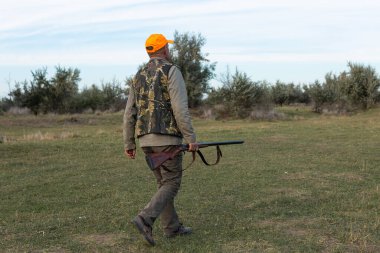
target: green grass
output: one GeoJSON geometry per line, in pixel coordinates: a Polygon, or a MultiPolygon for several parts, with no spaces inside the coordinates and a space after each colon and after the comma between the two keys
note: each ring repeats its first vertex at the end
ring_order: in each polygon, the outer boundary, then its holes
{"type": "MultiPolygon", "coordinates": [[[[58,116],[0,116],[0,166],[0,252],[380,252],[380,110],[376,109],[351,116],[318,116],[308,112],[303,108],[286,107],[279,110],[291,116],[287,120],[270,122],[234,121],[227,122],[194,120],[199,141],[210,141],[244,139],[246,144],[222,147],[223,157],[219,165],[207,168],[199,161],[184,172],[182,187],[176,199],[178,212],[184,224],[193,228],[194,232],[191,236],[172,239],[165,239],[158,221],[154,229],[154,236],[157,242],[156,247],[149,247],[129,222],[149,200],[156,188],[154,177],[145,164],[142,152],[138,149],[137,160],[129,160],[123,154],[122,131],[122,114],[58,116]]],[[[203,150],[211,160],[215,156],[213,148],[203,150]]],[[[185,158],[185,165],[191,161],[188,153],[185,158]]]]}

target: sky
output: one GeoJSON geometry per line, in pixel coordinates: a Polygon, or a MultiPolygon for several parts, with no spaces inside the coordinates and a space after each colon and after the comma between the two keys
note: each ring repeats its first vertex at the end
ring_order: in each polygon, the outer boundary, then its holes
{"type": "Polygon", "coordinates": [[[216,77],[211,83],[215,88],[221,85],[218,80],[229,68],[232,73],[236,69],[245,73],[254,81],[264,80],[273,83],[277,80],[298,83],[311,83],[318,79],[323,81],[325,74],[331,72],[337,74],[347,70],[347,63],[352,62],[372,66],[380,73],[380,1],[374,0],[219,0],[51,0],[2,0],[0,7],[0,98],[6,96],[16,83],[32,79],[31,71],[46,67],[50,75],[55,74],[55,66],[78,68],[81,72],[80,88],[114,80],[122,81],[136,72],[138,66],[148,59],[145,49],[145,40],[151,33],[162,33],[169,39],[173,38],[174,32],[196,34],[200,34],[207,40],[202,50],[210,61],[218,63],[215,71],[216,77]]]}

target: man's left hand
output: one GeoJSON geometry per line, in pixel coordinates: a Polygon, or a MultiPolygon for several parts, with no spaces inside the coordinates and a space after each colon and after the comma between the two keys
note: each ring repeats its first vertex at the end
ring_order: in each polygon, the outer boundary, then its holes
{"type": "Polygon", "coordinates": [[[135,159],[136,151],[136,149],[129,149],[131,150],[125,149],[124,154],[125,152],[125,155],[132,159],[135,159]]]}

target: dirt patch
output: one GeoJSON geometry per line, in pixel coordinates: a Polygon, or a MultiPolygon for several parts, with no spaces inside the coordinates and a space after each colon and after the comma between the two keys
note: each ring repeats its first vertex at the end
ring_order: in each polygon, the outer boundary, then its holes
{"type": "Polygon", "coordinates": [[[275,136],[277,135],[272,136],[263,138],[261,138],[265,141],[274,142],[280,142],[289,140],[289,138],[285,136],[279,135],[275,136]]]}
{"type": "Polygon", "coordinates": [[[278,195],[297,198],[299,199],[302,198],[307,198],[305,197],[310,196],[310,193],[308,191],[299,189],[291,188],[274,188],[276,189],[271,189],[271,192],[275,195],[277,196],[278,195]]]}
{"type": "Polygon", "coordinates": [[[249,252],[253,252],[254,249],[259,251],[260,252],[277,252],[275,246],[271,245],[268,241],[263,240],[255,241],[251,241],[249,242],[236,240],[234,241],[228,242],[223,244],[223,248],[222,252],[231,252],[238,253],[249,252]]]}
{"type": "Polygon", "coordinates": [[[260,222],[258,226],[265,228],[273,228],[277,230],[282,231],[287,234],[289,234],[295,237],[302,237],[318,236],[320,232],[316,229],[310,228],[313,226],[312,225],[320,223],[320,219],[292,219],[290,220],[285,220],[287,221],[279,220],[265,220],[260,222]]]}
{"type": "Polygon", "coordinates": [[[367,252],[371,253],[380,252],[380,246],[374,244],[365,237],[358,238],[352,241],[341,241],[337,238],[335,238],[330,234],[326,234],[324,231],[314,227],[314,226],[324,222],[320,219],[304,219],[298,219],[280,220],[272,219],[264,220],[258,223],[258,226],[264,229],[273,229],[300,239],[307,238],[317,241],[323,248],[322,252],[367,252]]]}
{"type": "Polygon", "coordinates": [[[270,220],[264,220],[260,222],[259,223],[260,226],[264,226],[266,227],[270,226],[273,227],[277,227],[281,228],[298,226],[302,225],[307,226],[320,223],[322,221],[319,219],[290,219],[285,221],[281,220],[276,220],[272,219],[270,220]]]}
{"type": "Polygon", "coordinates": [[[69,139],[81,137],[79,133],[69,132],[65,131],[57,133],[46,132],[36,131],[38,132],[27,134],[25,134],[21,136],[0,136],[0,143],[6,143],[22,141],[25,142],[46,141],[51,141],[69,139]]]}
{"type": "Polygon", "coordinates": [[[282,177],[282,179],[289,180],[302,180],[314,178],[314,176],[312,172],[310,171],[305,171],[303,172],[290,173],[286,172],[282,177]]]}
{"type": "Polygon", "coordinates": [[[349,182],[354,182],[363,181],[364,179],[363,177],[357,174],[351,172],[348,172],[344,173],[339,173],[331,174],[332,177],[334,177],[338,178],[343,179],[349,182]]]}
{"type": "Polygon", "coordinates": [[[32,134],[24,135],[22,139],[21,137],[21,140],[28,141],[35,141],[52,140],[63,139],[74,138],[79,137],[79,135],[75,133],[71,132],[52,133],[41,133],[40,131],[32,134]]]}
{"type": "Polygon", "coordinates": [[[92,234],[90,235],[80,235],[76,237],[76,240],[82,243],[90,245],[107,246],[113,246],[117,245],[124,236],[121,234],[92,234]]]}

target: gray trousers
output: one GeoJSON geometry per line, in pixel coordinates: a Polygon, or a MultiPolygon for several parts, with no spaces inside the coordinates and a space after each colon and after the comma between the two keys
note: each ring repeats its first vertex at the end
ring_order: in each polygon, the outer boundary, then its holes
{"type": "MultiPolygon", "coordinates": [[[[145,222],[151,226],[153,226],[154,221],[160,216],[163,229],[166,234],[170,234],[178,229],[180,225],[179,219],[174,206],[174,199],[180,187],[182,176],[182,166],[183,154],[181,153],[174,158],[174,159],[166,161],[161,167],[154,170],[153,172],[157,180],[158,189],[150,201],[139,214],[143,218],[145,222]]],[[[142,147],[144,153],[153,153],[165,151],[169,151],[175,146],[160,146],[158,147],[142,147]]]]}

